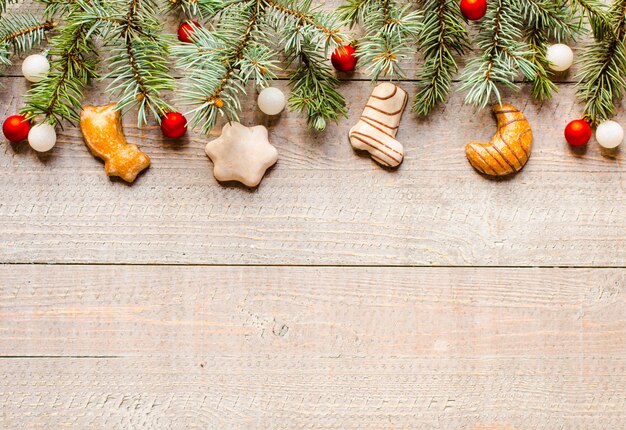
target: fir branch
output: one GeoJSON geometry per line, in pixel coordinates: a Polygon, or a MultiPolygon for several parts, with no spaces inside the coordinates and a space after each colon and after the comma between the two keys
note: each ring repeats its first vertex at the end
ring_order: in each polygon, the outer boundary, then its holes
{"type": "Polygon", "coordinates": [[[606,17],[606,21],[609,25],[610,31],[601,32],[602,37],[597,39],[594,43],[587,46],[580,58],[580,70],[578,75],[579,79],[577,97],[585,103],[585,117],[594,125],[611,117],[616,111],[616,102],[622,98],[626,87],[626,0],[615,0],[606,17]]]}
{"type": "Polygon", "coordinates": [[[522,36],[518,12],[510,0],[493,0],[490,4],[486,15],[480,22],[476,39],[478,47],[483,51],[482,55],[470,61],[461,77],[461,90],[469,90],[464,102],[483,108],[491,101],[493,95],[499,103],[501,100],[498,85],[514,89],[518,88],[515,79],[520,71],[526,79],[533,79],[535,75],[535,66],[527,59],[531,54],[527,43],[519,41],[522,36]]]}
{"type": "Polygon", "coordinates": [[[197,17],[201,19],[205,18],[209,18],[215,15],[220,6],[221,2],[218,0],[166,0],[169,12],[176,12],[182,15],[187,20],[197,17]]]}
{"type": "Polygon", "coordinates": [[[393,0],[350,0],[339,7],[340,17],[353,25],[357,23],[362,24],[365,34],[358,42],[360,63],[367,65],[366,69],[371,75],[373,80],[377,80],[381,77],[386,76],[390,77],[405,76],[399,64],[411,54],[410,44],[414,41],[419,31],[419,24],[420,12],[412,10],[411,2],[401,5],[393,0]]]}
{"type": "Polygon", "coordinates": [[[48,21],[41,22],[40,19],[31,14],[13,14],[9,17],[4,17],[0,19],[0,64],[11,65],[10,55],[19,55],[28,52],[38,45],[45,39],[46,33],[56,27],[56,22],[48,21]]]}
{"type": "Polygon", "coordinates": [[[219,115],[226,116],[228,120],[238,120],[238,112],[241,108],[239,96],[246,93],[244,88],[246,80],[241,73],[241,69],[256,70],[247,76],[253,75],[256,83],[262,83],[273,64],[267,61],[267,52],[261,53],[260,45],[253,44],[260,57],[254,55],[252,38],[258,27],[260,4],[255,1],[243,2],[231,9],[225,10],[220,19],[221,33],[216,36],[204,28],[198,28],[192,35],[194,45],[186,44],[175,48],[175,53],[179,58],[179,64],[184,68],[193,72],[183,91],[184,103],[188,105],[200,104],[192,111],[193,115],[190,122],[192,128],[200,124],[203,132],[208,133],[214,126],[219,115]]]}
{"type": "Polygon", "coordinates": [[[529,45],[531,54],[529,58],[530,62],[535,66],[535,75],[532,81],[531,93],[532,97],[538,100],[543,100],[551,98],[552,93],[557,90],[557,85],[552,81],[553,73],[549,67],[549,62],[546,57],[547,51],[547,39],[544,32],[537,28],[532,28],[526,31],[526,40],[529,45]]]}
{"type": "Polygon", "coordinates": [[[199,27],[192,35],[193,44],[182,44],[173,48],[179,65],[187,71],[189,79],[185,81],[182,93],[183,103],[194,106],[190,122],[192,126],[200,125],[205,133],[210,131],[221,114],[229,120],[237,120],[241,105],[240,98],[245,92],[246,83],[252,82],[258,87],[266,87],[274,77],[277,39],[283,46],[289,63],[295,64],[295,70],[289,73],[292,90],[290,105],[294,110],[306,112],[309,126],[318,129],[324,128],[328,120],[335,120],[341,114],[345,114],[345,102],[336,90],[339,81],[328,72],[325,54],[346,40],[339,30],[341,23],[334,13],[310,9],[309,1],[283,0],[238,0],[222,4],[213,32],[199,27]]]}
{"type": "Polygon", "coordinates": [[[573,40],[583,31],[581,18],[570,10],[566,3],[549,0],[515,0],[523,22],[524,30],[524,39],[528,44],[530,53],[529,58],[535,69],[535,74],[532,80],[532,86],[531,95],[538,100],[543,100],[551,97],[553,91],[557,89],[556,84],[552,81],[553,73],[550,69],[550,65],[546,57],[548,43],[550,39],[562,42],[573,40]]]}
{"type": "Polygon", "coordinates": [[[326,129],[328,121],[336,121],[340,115],[347,117],[345,106],[345,101],[341,95],[336,89],[339,83],[338,79],[329,72],[325,64],[325,58],[313,49],[304,46],[298,58],[298,67],[290,74],[289,81],[292,91],[289,100],[289,106],[297,112],[304,112],[307,117],[307,124],[309,128],[319,131],[326,129]]]}
{"type": "Polygon", "coordinates": [[[421,4],[424,20],[421,24],[417,40],[419,48],[424,52],[424,63],[417,75],[417,86],[418,90],[413,102],[413,110],[420,115],[426,115],[439,103],[445,100],[450,91],[453,77],[458,71],[455,55],[462,55],[469,47],[469,38],[456,1],[450,0],[426,0],[421,4]]]}
{"type": "Polygon", "coordinates": [[[601,0],[565,0],[567,5],[575,12],[585,16],[588,20],[592,29],[595,38],[603,38],[606,31],[610,31],[610,27],[607,16],[606,4],[601,0]]]}
{"type": "Polygon", "coordinates": [[[159,122],[161,117],[172,109],[162,96],[164,92],[174,90],[174,80],[170,75],[167,61],[169,54],[169,41],[159,33],[162,29],[159,20],[158,6],[150,0],[108,0],[104,2],[89,1],[83,3],[83,12],[78,20],[91,23],[101,39],[105,42],[110,54],[107,59],[109,71],[102,79],[112,79],[107,90],[119,98],[116,108],[125,111],[137,106],[138,128],[147,123],[149,113],[159,122]]]}
{"type": "Polygon", "coordinates": [[[27,93],[25,105],[21,112],[29,117],[43,115],[45,121],[55,124],[62,125],[62,121],[66,120],[72,123],[78,121],[82,103],[83,92],[89,81],[96,76],[94,54],[95,48],[89,36],[90,28],[84,24],[69,24],[62,27],[59,35],[51,39],[49,55],[51,66],[48,76],[36,85],[27,93]]]}

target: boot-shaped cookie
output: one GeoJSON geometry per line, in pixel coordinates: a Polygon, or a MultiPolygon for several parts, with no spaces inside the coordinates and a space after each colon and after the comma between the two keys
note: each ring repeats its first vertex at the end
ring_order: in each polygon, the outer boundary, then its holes
{"type": "Polygon", "coordinates": [[[136,145],[132,144],[128,145],[122,130],[121,115],[119,111],[115,110],[115,103],[103,106],[86,106],[80,114],[80,126],[86,143],[93,155],[105,161],[105,171],[108,176],[118,176],[128,182],[133,182],[138,174],[150,165],[150,158],[140,151],[136,145]]]}
{"type": "Polygon", "coordinates": [[[377,85],[374,89],[370,97],[358,123],[349,132],[350,141],[354,149],[368,151],[373,160],[386,167],[396,167],[402,162],[404,153],[402,144],[395,139],[402,114],[407,103],[408,96],[405,91],[393,84],[388,82],[377,85]]]}

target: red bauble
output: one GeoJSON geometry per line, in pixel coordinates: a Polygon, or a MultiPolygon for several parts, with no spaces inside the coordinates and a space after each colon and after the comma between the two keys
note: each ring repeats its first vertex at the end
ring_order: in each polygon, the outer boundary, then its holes
{"type": "Polygon", "coordinates": [[[337,48],[331,55],[331,62],[334,68],[339,71],[345,72],[352,71],[355,69],[357,62],[357,58],[355,54],[355,50],[353,46],[349,45],[345,45],[337,48]]]}
{"type": "Polygon", "coordinates": [[[25,140],[28,136],[29,132],[31,128],[30,123],[23,115],[14,115],[9,117],[4,121],[2,129],[5,136],[9,141],[14,142],[19,142],[25,140]]]}
{"type": "Polygon", "coordinates": [[[173,138],[173,139],[182,137],[186,133],[187,129],[187,120],[181,113],[177,112],[169,112],[162,118],[161,125],[162,134],[169,138],[173,138]]]}
{"type": "Polygon", "coordinates": [[[177,33],[179,41],[186,43],[192,43],[191,35],[195,32],[195,28],[200,26],[199,22],[193,21],[189,21],[181,24],[178,29],[177,33]]]}
{"type": "Polygon", "coordinates": [[[572,121],[565,127],[564,134],[567,141],[570,145],[575,146],[581,146],[587,144],[592,134],[592,131],[590,126],[585,120],[581,119],[577,119],[572,121]]]}
{"type": "Polygon", "coordinates": [[[485,14],[487,10],[487,0],[461,0],[460,4],[460,8],[463,15],[466,19],[471,20],[478,20],[482,18],[485,14]]]}

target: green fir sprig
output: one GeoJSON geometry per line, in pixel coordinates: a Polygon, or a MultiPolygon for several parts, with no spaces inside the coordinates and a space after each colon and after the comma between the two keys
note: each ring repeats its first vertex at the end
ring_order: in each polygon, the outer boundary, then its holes
{"type": "Polygon", "coordinates": [[[554,75],[550,68],[550,64],[546,57],[548,44],[553,41],[558,43],[567,42],[574,39],[583,32],[583,22],[581,16],[571,9],[566,2],[550,0],[516,0],[520,16],[523,21],[524,39],[528,44],[530,55],[529,59],[535,69],[535,74],[532,80],[531,94],[535,99],[542,100],[550,98],[553,91],[556,91],[557,87],[553,80],[554,75]]]}
{"type": "Polygon", "coordinates": [[[42,116],[43,121],[62,126],[63,120],[73,123],[77,122],[82,105],[83,93],[90,80],[96,77],[96,48],[90,36],[92,30],[88,24],[82,23],[72,23],[72,17],[81,12],[80,4],[74,3],[69,10],[68,23],[61,27],[59,34],[51,39],[48,55],[51,67],[47,76],[29,90],[26,96],[26,102],[21,112],[29,117],[42,116]]]}
{"type": "Polygon", "coordinates": [[[359,61],[365,68],[375,81],[383,77],[402,77],[406,75],[401,66],[402,61],[410,57],[412,52],[411,48],[420,30],[419,22],[421,14],[413,6],[411,2],[402,3],[392,0],[349,0],[338,8],[340,17],[352,25],[360,24],[363,28],[364,36],[358,40],[358,53],[359,61]]]}
{"type": "Polygon", "coordinates": [[[467,90],[466,103],[482,108],[491,102],[492,96],[499,102],[501,101],[499,86],[518,89],[515,79],[520,72],[528,80],[534,79],[536,71],[535,66],[529,59],[532,54],[527,43],[520,40],[522,38],[521,21],[514,2],[510,0],[494,0],[489,3],[488,11],[478,25],[476,43],[482,53],[477,57],[469,61],[461,77],[461,82],[460,90],[467,90]]]}
{"type": "Polygon", "coordinates": [[[53,21],[45,20],[44,21],[32,14],[13,14],[9,17],[0,18],[0,65],[11,65],[10,57],[13,55],[20,55],[30,51],[44,41],[47,32],[53,29],[57,25],[53,21]]]}
{"type": "Polygon", "coordinates": [[[421,115],[428,115],[435,106],[446,99],[451,90],[453,77],[458,72],[458,66],[455,57],[461,55],[469,49],[469,37],[456,0],[424,0],[420,4],[424,18],[420,25],[418,36],[418,46],[424,57],[424,63],[417,73],[417,92],[414,98],[413,105],[414,111],[421,115]]]}
{"type": "Polygon", "coordinates": [[[175,12],[181,15],[186,19],[210,17],[214,16],[221,3],[221,0],[167,0],[167,7],[170,12],[175,12]]]}
{"type": "Polygon", "coordinates": [[[340,30],[342,22],[332,13],[312,8],[309,0],[237,0],[224,2],[215,13],[215,27],[210,30],[199,28],[192,34],[193,44],[180,44],[174,48],[180,66],[187,72],[188,78],[184,83],[181,93],[183,102],[193,106],[191,124],[200,126],[204,132],[209,132],[214,126],[219,116],[224,116],[229,120],[237,120],[241,105],[240,99],[243,95],[247,84],[252,83],[259,88],[266,87],[275,77],[274,71],[277,67],[276,57],[281,53],[285,55],[287,64],[292,66],[288,76],[291,89],[289,104],[292,109],[306,114],[308,126],[317,130],[323,130],[329,121],[335,120],[341,115],[346,115],[344,99],[336,89],[339,82],[329,71],[324,59],[335,48],[345,42],[345,37],[340,30]]]}
{"type": "Polygon", "coordinates": [[[150,115],[158,120],[173,108],[164,100],[164,93],[174,89],[174,80],[171,75],[168,63],[170,40],[162,34],[159,5],[152,0],[109,0],[99,2],[93,1],[83,3],[83,12],[79,19],[92,24],[95,31],[107,49],[107,68],[109,72],[102,77],[103,80],[111,80],[108,89],[110,93],[119,98],[117,102],[117,108],[125,111],[137,107],[138,128],[146,124],[150,115]]]}
{"type": "Polygon", "coordinates": [[[600,122],[608,119],[616,113],[617,101],[622,99],[626,86],[626,0],[614,0],[610,8],[598,22],[591,21],[592,25],[606,26],[602,29],[594,28],[595,42],[586,46],[580,58],[579,78],[577,96],[585,105],[584,116],[592,125],[596,125],[600,122]]]}

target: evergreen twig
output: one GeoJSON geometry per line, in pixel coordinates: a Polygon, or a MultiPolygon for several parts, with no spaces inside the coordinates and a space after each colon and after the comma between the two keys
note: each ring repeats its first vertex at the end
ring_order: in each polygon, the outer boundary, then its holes
{"type": "Polygon", "coordinates": [[[518,12],[511,0],[493,0],[490,4],[486,14],[479,24],[476,42],[483,54],[470,61],[461,77],[461,90],[468,90],[465,102],[483,108],[490,102],[493,95],[499,103],[501,100],[498,85],[514,89],[518,88],[515,79],[520,71],[526,79],[532,80],[535,76],[536,70],[532,62],[528,59],[532,54],[527,43],[520,41],[522,36],[521,21],[516,15],[518,12]]]}
{"type": "Polygon", "coordinates": [[[419,25],[420,13],[412,8],[412,4],[408,1],[403,5],[394,0],[349,0],[339,7],[340,17],[352,25],[361,24],[365,34],[358,42],[358,54],[360,63],[364,65],[374,81],[382,77],[403,77],[404,73],[400,65],[402,60],[408,58],[411,53],[411,43],[415,41],[420,29],[419,25]]]}
{"type": "Polygon", "coordinates": [[[42,115],[45,121],[55,124],[62,125],[62,120],[67,120],[73,123],[79,120],[79,113],[82,108],[82,99],[84,90],[90,80],[96,76],[95,68],[96,64],[94,56],[95,47],[89,36],[90,28],[85,24],[67,24],[61,28],[60,34],[51,39],[50,48],[48,55],[51,65],[50,71],[47,77],[37,84],[27,93],[25,106],[20,111],[30,117],[42,115]]]}
{"type": "Polygon", "coordinates": [[[585,117],[594,125],[611,117],[616,112],[616,102],[622,98],[626,87],[626,0],[614,0],[613,4],[599,24],[592,21],[592,25],[608,25],[603,31],[594,30],[594,34],[598,35],[594,43],[587,46],[581,54],[577,97],[585,103],[585,117]]]}
{"type": "Polygon", "coordinates": [[[0,18],[0,64],[11,65],[10,57],[13,55],[19,55],[30,51],[44,40],[47,32],[53,29],[57,25],[52,21],[43,21],[31,14],[13,14],[9,17],[0,18]]]}
{"type": "Polygon", "coordinates": [[[229,120],[237,120],[241,106],[240,98],[245,92],[246,83],[252,82],[258,87],[266,87],[275,76],[273,71],[278,67],[274,59],[282,44],[288,63],[296,67],[289,73],[289,83],[292,88],[289,104],[294,110],[304,112],[310,127],[319,130],[325,128],[328,120],[336,120],[339,115],[345,115],[345,102],[336,89],[339,81],[327,71],[326,56],[331,50],[343,43],[345,39],[340,31],[341,23],[334,14],[312,9],[308,0],[239,0],[223,3],[215,13],[218,18],[213,31],[199,28],[192,34],[193,44],[181,44],[174,48],[180,64],[189,74],[182,92],[183,102],[193,106],[191,124],[201,126],[205,133],[212,129],[219,115],[223,115],[229,120]],[[280,39],[280,45],[270,41],[280,39]]]}
{"type": "Polygon", "coordinates": [[[462,55],[469,47],[469,38],[457,2],[452,0],[424,0],[421,5],[424,17],[418,36],[418,45],[424,54],[424,63],[417,75],[417,93],[414,98],[413,105],[414,111],[421,115],[426,115],[439,103],[444,101],[450,92],[453,76],[459,71],[454,55],[462,55]]]}

